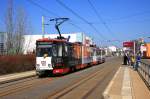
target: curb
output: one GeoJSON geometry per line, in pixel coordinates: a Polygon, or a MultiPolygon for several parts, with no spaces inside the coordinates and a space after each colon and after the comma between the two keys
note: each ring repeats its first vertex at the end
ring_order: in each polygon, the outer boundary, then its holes
{"type": "Polygon", "coordinates": [[[106,88],[103,94],[103,98],[106,99],[110,99],[111,94],[110,96],[109,94],[109,91],[112,86],[114,82],[114,80],[118,74],[121,68],[120,66],[119,68],[110,82],[106,88]]]}
{"type": "Polygon", "coordinates": [[[36,76],[36,73],[34,69],[33,71],[29,71],[18,73],[11,74],[5,75],[0,76],[0,84],[9,83],[10,82],[19,80],[27,78],[36,76]]]}

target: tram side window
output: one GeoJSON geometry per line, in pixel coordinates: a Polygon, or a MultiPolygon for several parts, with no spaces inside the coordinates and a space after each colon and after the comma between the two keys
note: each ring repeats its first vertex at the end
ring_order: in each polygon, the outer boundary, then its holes
{"type": "Polygon", "coordinates": [[[68,46],[68,54],[69,58],[71,54],[70,50],[70,46],[68,46]]]}
{"type": "Polygon", "coordinates": [[[97,57],[99,54],[100,56],[100,51],[98,49],[96,52],[97,57]]]}
{"type": "Polygon", "coordinates": [[[94,56],[94,49],[91,48],[91,56],[94,56]]]}
{"type": "Polygon", "coordinates": [[[101,55],[101,51],[99,49],[98,54],[99,55],[101,55]]]}
{"type": "Polygon", "coordinates": [[[68,46],[66,45],[65,44],[63,52],[63,56],[68,56],[68,46]]]}
{"type": "Polygon", "coordinates": [[[72,53],[73,55],[72,50],[73,50],[71,45],[69,45],[68,48],[68,56],[71,57],[72,57],[72,53]]]}
{"type": "Polygon", "coordinates": [[[57,47],[58,46],[54,45],[53,44],[52,51],[53,56],[57,56],[57,47]]]}
{"type": "Polygon", "coordinates": [[[75,57],[75,53],[74,48],[75,47],[71,46],[71,57],[75,57]]]}
{"type": "Polygon", "coordinates": [[[59,45],[58,48],[58,56],[62,56],[62,45],[59,45]]]}

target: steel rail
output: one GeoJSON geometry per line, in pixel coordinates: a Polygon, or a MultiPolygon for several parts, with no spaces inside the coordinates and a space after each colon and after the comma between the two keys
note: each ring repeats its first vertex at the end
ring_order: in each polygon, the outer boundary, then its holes
{"type": "MultiPolygon", "coordinates": [[[[93,88],[88,91],[82,98],[83,99],[87,99],[88,96],[92,93],[93,93],[94,90],[105,80],[109,73],[110,75],[111,71],[109,71],[107,72],[102,73],[105,74],[97,83],[97,84],[93,86],[93,88]]],[[[102,74],[101,73],[101,75],[102,75],[102,74]]]]}
{"type": "MultiPolygon", "coordinates": [[[[41,85],[45,84],[50,83],[51,80],[47,79],[42,79],[44,80],[39,79],[41,80],[36,79],[34,80],[33,80],[27,83],[26,81],[23,85],[22,83],[19,87],[18,85],[12,86],[12,88],[8,88],[3,91],[0,91],[0,97],[6,96],[11,94],[19,92],[26,89],[31,88],[35,86],[41,85]],[[38,81],[37,82],[37,80],[38,80],[38,81]]],[[[57,76],[56,79],[58,78],[57,76]]],[[[52,78],[52,80],[53,80],[53,79],[52,78]]]]}
{"type": "MultiPolygon", "coordinates": [[[[92,79],[97,75],[101,74],[101,75],[105,73],[101,71],[103,71],[103,70],[108,68],[109,67],[105,68],[103,67],[105,66],[101,67],[99,71],[97,71],[94,73],[88,75],[83,78],[78,79],[77,81],[73,82],[73,84],[71,84],[66,87],[56,91],[57,92],[55,92],[51,94],[47,97],[46,98],[50,99],[53,98],[57,98],[55,99],[60,98],[66,95],[75,89],[83,84],[84,84],[88,81],[92,79]]],[[[98,84],[95,85],[97,86],[93,86],[95,87],[91,89],[91,90],[89,90],[90,92],[88,93],[92,93],[92,91],[90,91],[95,89],[94,88],[97,87],[98,84]]],[[[106,78],[104,77],[102,77],[102,80],[98,82],[100,85],[100,82],[104,79],[106,78]]],[[[88,95],[87,94],[83,97],[87,97],[88,95]]],[[[109,72],[110,74],[110,71],[109,72]]]]}
{"type": "MultiPolygon", "coordinates": [[[[64,88],[61,89],[60,90],[58,90],[55,92],[51,94],[47,97],[49,99],[53,98],[54,97],[61,92],[67,90],[67,91],[58,96],[57,98],[59,97],[59,98],[65,95],[77,87],[79,86],[85,82],[91,79],[92,77],[96,76],[100,71],[98,71],[94,73],[92,75],[90,74],[84,77],[84,78],[81,78],[74,82],[73,82],[73,84],[71,84],[64,88]],[[68,88],[69,90],[67,90],[68,88]],[[70,89],[69,88],[70,88],[70,89]]],[[[100,68],[103,69],[104,67],[100,68]]]]}

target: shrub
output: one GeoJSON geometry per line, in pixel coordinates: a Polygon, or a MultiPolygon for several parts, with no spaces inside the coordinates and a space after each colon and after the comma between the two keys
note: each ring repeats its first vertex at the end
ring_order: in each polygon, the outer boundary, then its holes
{"type": "Polygon", "coordinates": [[[10,55],[6,55],[4,56],[0,56],[0,75],[4,74],[13,73],[27,71],[36,69],[35,68],[35,55],[14,55],[8,56],[10,55]]]}

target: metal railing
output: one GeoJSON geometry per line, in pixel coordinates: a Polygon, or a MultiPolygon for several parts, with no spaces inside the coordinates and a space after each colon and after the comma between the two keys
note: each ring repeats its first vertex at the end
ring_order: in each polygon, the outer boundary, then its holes
{"type": "Polygon", "coordinates": [[[150,88],[150,64],[147,64],[143,62],[140,62],[138,69],[138,71],[142,77],[148,87],[150,88]]]}

